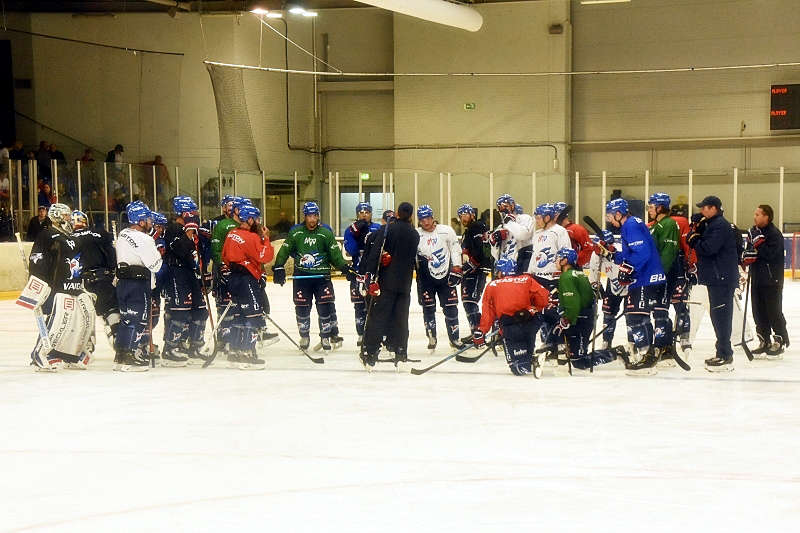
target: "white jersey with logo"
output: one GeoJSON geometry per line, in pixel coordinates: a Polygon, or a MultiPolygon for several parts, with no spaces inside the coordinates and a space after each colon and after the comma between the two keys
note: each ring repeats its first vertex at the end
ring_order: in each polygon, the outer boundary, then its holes
{"type": "MultiPolygon", "coordinates": [[[[623,296],[627,294],[627,286],[620,285],[618,281],[619,265],[610,260],[593,252],[589,264],[589,280],[592,284],[601,282],[601,274],[605,274],[608,281],[607,288],[613,294],[619,296],[623,296]]],[[[615,243],[615,250],[621,250],[620,243],[615,243]]]]}
{"type": "Polygon", "coordinates": [[[492,246],[491,253],[496,263],[510,263],[512,270],[516,271],[519,252],[521,248],[531,245],[534,231],[534,222],[532,216],[525,214],[518,214],[514,220],[504,224],[499,225],[495,230],[500,230],[504,229],[508,231],[508,238],[498,245],[492,246]]]}
{"type": "Polygon", "coordinates": [[[533,236],[533,250],[528,272],[534,275],[545,279],[552,280],[557,279],[560,274],[560,269],[556,261],[556,255],[559,249],[564,248],[572,248],[568,233],[564,227],[558,224],[552,224],[550,227],[536,231],[533,236]]]}
{"type": "MultiPolygon", "coordinates": [[[[157,249],[154,241],[152,237],[143,232],[129,228],[125,228],[120,233],[117,239],[116,247],[117,263],[125,263],[132,266],[143,266],[149,269],[153,275],[160,270],[162,262],[161,255],[157,249]]],[[[154,285],[155,278],[151,274],[151,285],[154,285]]]]}
{"type": "Polygon", "coordinates": [[[417,252],[418,255],[426,259],[429,273],[435,279],[442,279],[448,275],[451,266],[462,266],[462,249],[454,230],[449,225],[437,224],[431,233],[420,228],[416,228],[420,236],[417,252]]]}

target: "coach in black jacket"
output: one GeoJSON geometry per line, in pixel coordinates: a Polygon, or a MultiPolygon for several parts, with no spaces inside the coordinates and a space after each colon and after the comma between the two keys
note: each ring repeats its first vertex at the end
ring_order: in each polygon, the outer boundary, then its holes
{"type": "Polygon", "coordinates": [[[751,295],[753,315],[760,344],[753,354],[765,353],[772,357],[779,356],[789,344],[786,321],[782,312],[782,293],[784,282],[784,238],[779,229],[772,223],[774,214],[772,207],[765,204],[758,206],[754,213],[754,225],[749,231],[749,244],[744,256],[744,263],[751,266],[751,295]],[[774,332],[774,338],[769,336],[774,332]]]}
{"type": "Polygon", "coordinates": [[[731,341],[734,291],[739,285],[739,272],[738,268],[740,255],[736,230],[722,215],[721,200],[715,196],[708,196],[696,205],[702,211],[692,217],[692,228],[687,236],[687,244],[697,252],[698,283],[707,286],[709,302],[709,312],[716,335],[716,357],[705,360],[707,371],[732,371],[733,353],[731,341]]]}
{"type": "Polygon", "coordinates": [[[410,222],[414,207],[409,203],[404,201],[398,206],[395,219],[389,222],[376,232],[376,237],[363,264],[368,277],[367,284],[371,299],[369,304],[362,348],[360,357],[365,366],[375,366],[378,354],[382,338],[386,336],[386,344],[395,350],[395,361],[407,362],[408,328],[408,320],[412,279],[419,239],[419,234],[410,222]]]}

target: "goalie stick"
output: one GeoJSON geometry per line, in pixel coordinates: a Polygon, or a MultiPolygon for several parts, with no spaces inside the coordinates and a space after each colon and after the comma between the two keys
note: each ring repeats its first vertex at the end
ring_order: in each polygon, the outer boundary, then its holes
{"type": "Polygon", "coordinates": [[[271,323],[296,347],[310,360],[316,364],[324,364],[324,359],[312,357],[307,351],[299,346],[291,336],[272,319],[269,315],[265,315],[265,318],[271,323]]]}
{"type": "MultiPolygon", "coordinates": [[[[434,364],[422,369],[418,369],[412,368],[410,372],[414,375],[419,375],[423,374],[444,363],[456,357],[460,354],[474,347],[474,344],[467,344],[455,352],[447,356],[434,364]]],[[[497,334],[497,330],[495,330],[486,336],[493,336],[497,334]]],[[[491,346],[489,346],[484,349],[484,353],[491,349],[491,346]]]]}
{"type": "Polygon", "coordinates": [[[233,303],[229,301],[222,313],[218,318],[216,326],[212,328],[212,339],[214,343],[214,348],[212,352],[203,364],[201,368],[208,368],[214,361],[219,350],[218,334],[218,330],[231,307],[233,303]]]}
{"type": "MultiPolygon", "coordinates": [[[[43,348],[46,354],[52,352],[52,345],[49,338],[49,334],[40,305],[33,309],[33,311],[35,320],[43,348]]],[[[15,233],[21,258],[26,275],[26,276],[30,276],[27,262],[23,246],[20,232],[15,233]]],[[[41,367],[46,365],[40,364],[41,367]]]]}

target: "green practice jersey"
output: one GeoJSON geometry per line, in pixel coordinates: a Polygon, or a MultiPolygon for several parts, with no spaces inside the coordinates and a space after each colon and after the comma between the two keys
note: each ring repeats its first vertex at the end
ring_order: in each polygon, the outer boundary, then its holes
{"type": "Polygon", "coordinates": [[[594,294],[590,282],[583,272],[575,268],[571,268],[560,275],[558,284],[559,300],[559,306],[564,310],[564,316],[568,319],[571,324],[575,324],[581,310],[592,303],[594,299],[594,294]]]}
{"type": "Polygon", "coordinates": [[[227,217],[217,222],[212,233],[211,248],[212,246],[212,256],[214,264],[218,266],[222,264],[221,254],[225,239],[229,231],[234,228],[240,226],[237,222],[231,218],[227,218],[227,217]]]}
{"type": "Polygon", "coordinates": [[[319,225],[313,230],[309,230],[305,225],[298,225],[290,231],[279,251],[275,260],[275,266],[283,266],[290,256],[294,258],[294,264],[295,272],[302,274],[329,274],[332,267],[342,269],[346,264],[340,249],[332,232],[328,229],[319,225]]]}
{"type": "Polygon", "coordinates": [[[670,271],[678,254],[679,246],[680,231],[676,222],[671,217],[666,216],[651,226],[650,231],[658,250],[663,270],[666,273],[670,271]]]}

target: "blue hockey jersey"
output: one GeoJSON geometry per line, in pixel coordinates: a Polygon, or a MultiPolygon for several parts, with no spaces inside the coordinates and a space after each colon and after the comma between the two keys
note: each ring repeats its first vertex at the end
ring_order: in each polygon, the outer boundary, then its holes
{"type": "MultiPolygon", "coordinates": [[[[350,227],[345,230],[343,240],[345,249],[352,258],[352,267],[357,270],[360,262],[361,256],[365,246],[366,236],[361,240],[357,240],[350,227]]],[[[375,222],[371,222],[368,229],[368,233],[374,232],[381,228],[381,225],[375,222]]]]}
{"type": "Polygon", "coordinates": [[[614,259],[617,264],[626,262],[634,267],[633,276],[636,280],[628,286],[631,288],[642,287],[666,282],[666,277],[663,271],[658,250],[648,228],[639,217],[629,216],[621,227],[621,235],[622,251],[615,254],[614,259]]]}

